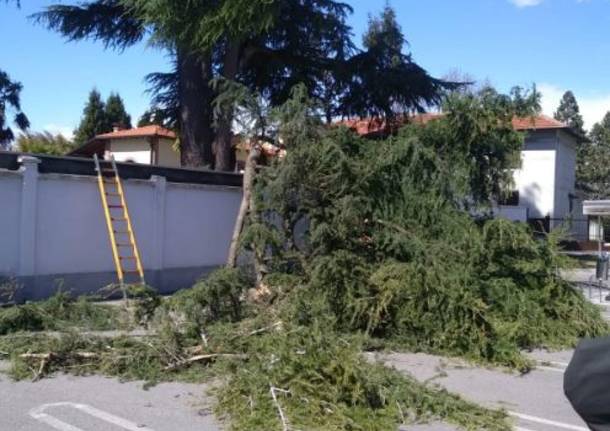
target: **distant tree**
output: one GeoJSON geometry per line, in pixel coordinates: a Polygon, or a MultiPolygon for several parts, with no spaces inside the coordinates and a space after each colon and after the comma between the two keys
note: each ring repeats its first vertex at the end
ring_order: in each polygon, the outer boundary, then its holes
{"type": "Polygon", "coordinates": [[[156,108],[152,107],[145,111],[140,117],[137,124],[137,127],[142,127],[150,125],[158,125],[169,129],[173,129],[174,125],[168,118],[164,111],[160,108],[156,108]]]}
{"type": "Polygon", "coordinates": [[[65,155],[76,147],[72,142],[61,134],[57,134],[55,135],[46,131],[44,132],[21,134],[16,141],[16,150],[22,152],[40,154],[61,155],[65,155]]]}
{"type": "Polygon", "coordinates": [[[340,98],[339,109],[341,115],[354,116],[374,116],[390,118],[409,111],[424,111],[432,105],[438,105],[447,90],[461,88],[461,84],[449,82],[431,77],[426,71],[413,61],[411,54],[404,52],[407,41],[397,20],[395,11],[387,5],[379,17],[369,17],[369,26],[363,37],[364,51],[356,54],[347,61],[345,91],[340,98]]]}
{"type": "Polygon", "coordinates": [[[74,133],[74,143],[80,146],[84,144],[98,134],[107,132],[111,130],[106,119],[105,105],[98,90],[94,88],[89,94],[88,100],[83,111],[83,115],[79,124],[74,133]]]}
{"type": "Polygon", "coordinates": [[[106,119],[106,127],[109,131],[116,125],[117,125],[123,128],[131,128],[131,116],[126,111],[123,100],[118,93],[111,93],[106,102],[104,111],[106,119]]]}
{"type": "Polygon", "coordinates": [[[579,107],[575,97],[572,91],[566,91],[562,98],[559,106],[554,115],[554,118],[565,123],[584,136],[586,133],[584,129],[584,122],[582,116],[581,116],[579,107]]]}
{"type": "Polygon", "coordinates": [[[0,147],[7,147],[9,143],[13,140],[15,136],[10,124],[11,122],[10,118],[12,115],[12,122],[20,129],[25,131],[29,126],[29,121],[21,109],[20,100],[20,93],[22,89],[22,85],[18,82],[11,81],[9,75],[0,69],[0,147]]]}
{"type": "Polygon", "coordinates": [[[610,113],[608,111],[601,122],[597,123],[593,126],[589,135],[590,142],[584,142],[579,144],[577,155],[577,184],[579,189],[585,193],[586,197],[591,199],[610,198],[610,113]]]}

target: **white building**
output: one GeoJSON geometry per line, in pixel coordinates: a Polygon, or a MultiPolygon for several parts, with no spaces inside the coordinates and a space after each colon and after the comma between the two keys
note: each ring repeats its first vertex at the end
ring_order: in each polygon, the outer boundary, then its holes
{"type": "Polygon", "coordinates": [[[101,158],[109,159],[112,154],[117,162],[127,162],[174,167],[181,167],[179,150],[175,148],[176,134],[172,131],[156,125],[151,125],[132,129],[116,129],[112,132],[98,135],[84,145],[70,153],[70,156],[91,157],[96,154],[101,158]]]}
{"type": "Polygon", "coordinates": [[[498,214],[514,220],[533,222],[546,230],[552,229],[561,225],[567,227],[575,239],[588,239],[587,221],[582,212],[582,201],[578,196],[575,185],[576,161],[577,146],[586,139],[571,128],[560,122],[544,116],[533,118],[514,119],[513,124],[515,129],[526,132],[525,144],[521,154],[522,163],[520,168],[514,172],[515,190],[511,198],[497,209],[498,214]]]}

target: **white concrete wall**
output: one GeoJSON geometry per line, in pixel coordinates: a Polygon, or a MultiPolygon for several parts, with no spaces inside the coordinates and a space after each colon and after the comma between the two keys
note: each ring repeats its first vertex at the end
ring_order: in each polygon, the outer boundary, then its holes
{"type": "Polygon", "coordinates": [[[160,138],[158,142],[158,165],[162,166],[175,167],[181,167],[180,152],[174,149],[174,145],[175,141],[170,139],[166,139],[160,138]]]}
{"type": "Polygon", "coordinates": [[[522,160],[521,168],[515,171],[514,178],[516,188],[519,192],[519,205],[529,208],[529,218],[543,218],[547,216],[553,217],[554,212],[555,198],[556,136],[555,132],[533,131],[526,138],[525,147],[521,154],[522,160]]]}
{"type": "Polygon", "coordinates": [[[575,196],[576,152],[576,139],[563,132],[559,132],[557,138],[557,147],[555,181],[555,197],[553,218],[567,218],[571,216],[575,216],[579,218],[583,218],[582,212],[578,213],[574,211],[578,207],[572,198],[572,208],[570,208],[570,196],[575,196]]]}
{"type": "MultiPolygon", "coordinates": [[[[25,168],[18,171],[0,171],[0,201],[2,205],[0,212],[0,276],[15,277],[63,276],[67,274],[112,273],[114,268],[109,240],[98,189],[96,177],[61,174],[38,174],[36,159],[26,158],[25,168]]],[[[128,206],[145,271],[159,271],[201,268],[222,265],[226,260],[233,227],[241,199],[241,189],[237,187],[167,183],[164,177],[154,177],[150,180],[127,180],[123,182],[128,206]]]]}
{"type": "Polygon", "coordinates": [[[19,244],[20,246],[19,226],[21,203],[22,176],[20,173],[0,170],[0,269],[0,273],[17,273],[19,269],[19,244]]]}
{"type": "Polygon", "coordinates": [[[145,164],[151,164],[151,146],[149,141],[145,138],[126,138],[124,139],[114,139],[110,141],[109,149],[117,162],[131,162],[145,164]]]}

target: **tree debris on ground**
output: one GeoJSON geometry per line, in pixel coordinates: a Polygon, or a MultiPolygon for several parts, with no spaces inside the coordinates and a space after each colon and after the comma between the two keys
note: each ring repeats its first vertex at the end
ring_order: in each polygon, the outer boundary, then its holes
{"type": "Polygon", "coordinates": [[[213,381],[218,413],[234,431],[279,430],[390,430],[404,424],[439,419],[469,430],[509,430],[511,426],[503,412],[483,408],[367,359],[361,354],[366,349],[393,348],[446,354],[526,371],[530,364],[520,351],[536,347],[570,347],[580,338],[609,332],[597,308],[587,302],[575,288],[558,275],[569,264],[559,249],[560,234],[537,235],[526,225],[488,218],[490,203],[510,183],[510,169],[515,167],[524,137],[512,129],[511,120],[526,103],[528,96],[516,91],[511,98],[487,89],[478,94],[450,95],[444,117],[426,125],[412,124],[385,140],[367,141],[344,129],[321,128],[302,88],[280,113],[277,133],[286,145],[287,157],[261,170],[254,179],[255,189],[239,244],[265,273],[232,264],[209,275],[191,288],[162,301],[149,291],[140,296],[139,319],[148,323],[152,336],[103,338],[72,333],[59,337],[10,335],[0,338],[0,350],[12,357],[14,377],[38,378],[60,371],[81,374],[98,373],[127,379],[213,381]],[[265,295],[248,295],[261,281],[267,289],[265,295]]]}

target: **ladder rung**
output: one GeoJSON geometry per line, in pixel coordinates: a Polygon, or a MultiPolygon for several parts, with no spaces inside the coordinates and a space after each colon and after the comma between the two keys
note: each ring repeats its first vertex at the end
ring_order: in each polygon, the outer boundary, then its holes
{"type": "Polygon", "coordinates": [[[136,257],[134,256],[119,256],[119,259],[124,260],[136,260],[136,257]]]}
{"type": "Polygon", "coordinates": [[[121,218],[111,217],[111,220],[114,221],[127,221],[127,219],[125,218],[121,218]]]}
{"type": "Polygon", "coordinates": [[[132,247],[132,244],[130,243],[116,243],[115,245],[118,247],[132,247]]]}
{"type": "Polygon", "coordinates": [[[119,205],[111,204],[107,206],[110,208],[124,208],[123,205],[119,205]]]}
{"type": "Polygon", "coordinates": [[[120,194],[119,193],[105,192],[106,195],[111,196],[120,196],[120,194]]]}
{"type": "Polygon", "coordinates": [[[129,234],[129,231],[119,231],[113,230],[113,233],[118,234],[129,234]]]}

